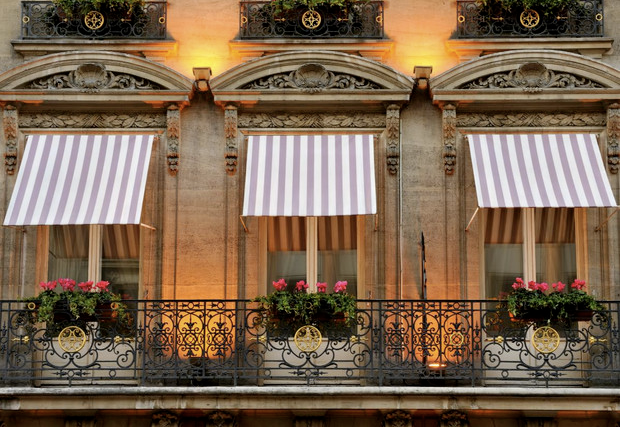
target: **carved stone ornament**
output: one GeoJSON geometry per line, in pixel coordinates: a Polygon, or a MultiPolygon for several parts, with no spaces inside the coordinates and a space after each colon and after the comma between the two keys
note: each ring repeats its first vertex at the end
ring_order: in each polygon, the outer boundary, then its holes
{"type": "Polygon", "coordinates": [[[606,126],[607,120],[605,113],[560,113],[521,113],[507,114],[503,113],[493,114],[482,114],[478,113],[464,114],[459,113],[456,120],[457,127],[480,127],[484,128],[499,127],[602,127],[606,126]]]}
{"type": "Polygon", "coordinates": [[[167,140],[168,144],[167,155],[167,160],[169,173],[173,176],[177,176],[180,152],[179,148],[180,140],[180,109],[176,106],[173,105],[168,108],[167,113],[167,140]]]}
{"type": "Polygon", "coordinates": [[[222,411],[216,411],[207,415],[207,419],[205,427],[236,427],[237,424],[235,415],[222,411]]]}
{"type": "Polygon", "coordinates": [[[605,86],[586,78],[563,72],[556,72],[537,62],[523,64],[518,69],[505,73],[497,73],[482,77],[464,84],[459,87],[461,89],[497,89],[520,88],[526,92],[533,93],[538,92],[548,88],[562,88],[566,89],[581,88],[601,88],[605,86]]]}
{"type": "Polygon", "coordinates": [[[5,161],[5,169],[8,175],[14,175],[17,162],[17,149],[18,143],[17,139],[18,135],[18,110],[13,106],[9,105],[5,107],[3,114],[3,126],[6,145],[6,150],[4,155],[5,161]]]}
{"type": "Polygon", "coordinates": [[[310,93],[316,93],[328,89],[345,89],[349,90],[372,89],[381,89],[381,86],[368,80],[352,75],[328,71],[323,65],[314,63],[308,63],[289,73],[278,73],[267,77],[263,77],[249,83],[242,87],[242,89],[295,89],[310,93]]]}
{"type": "Polygon", "coordinates": [[[282,113],[268,114],[264,113],[252,114],[244,114],[239,114],[238,121],[238,128],[245,128],[277,129],[284,128],[308,128],[312,129],[329,128],[374,128],[381,129],[386,126],[386,116],[381,114],[357,113],[352,113],[330,114],[325,113],[311,114],[292,114],[282,113]]]}
{"type": "Polygon", "coordinates": [[[400,154],[400,107],[397,105],[389,105],[386,111],[386,127],[387,163],[388,171],[393,175],[397,174],[399,166],[400,154]]]}
{"type": "Polygon", "coordinates": [[[400,410],[395,411],[385,415],[383,421],[383,427],[412,427],[412,417],[410,413],[400,410]]]}
{"type": "Polygon", "coordinates": [[[65,420],[65,427],[96,427],[97,422],[95,418],[89,417],[82,417],[78,418],[69,418],[65,420]]]}
{"type": "Polygon", "coordinates": [[[60,112],[56,113],[40,113],[32,114],[24,113],[19,116],[19,128],[64,129],[87,128],[115,129],[125,129],[130,128],[134,129],[153,128],[158,128],[165,129],[167,125],[165,115],[160,113],[138,114],[91,113],[86,113],[82,114],[67,112],[60,112]]]}
{"type": "Polygon", "coordinates": [[[238,133],[237,124],[237,108],[234,106],[226,106],[225,111],[225,122],[226,152],[225,156],[227,173],[230,175],[235,175],[237,168],[238,155],[237,138],[238,133]]]}
{"type": "Polygon", "coordinates": [[[174,413],[167,411],[160,412],[154,413],[152,418],[151,427],[179,427],[180,424],[178,415],[174,413]]]}
{"type": "Polygon", "coordinates": [[[451,410],[441,414],[440,418],[439,427],[469,427],[468,416],[463,412],[455,410],[451,410]]]}
{"type": "Polygon", "coordinates": [[[607,156],[609,169],[611,173],[617,174],[620,166],[620,104],[614,103],[608,107],[607,114],[607,128],[608,150],[607,156]]]}
{"type": "Polygon", "coordinates": [[[49,90],[70,89],[78,89],[84,92],[92,93],[110,89],[123,90],[160,90],[161,86],[153,82],[127,74],[115,74],[107,70],[103,64],[93,63],[85,63],[77,67],[76,70],[43,78],[27,83],[24,88],[49,90]]]}
{"type": "Polygon", "coordinates": [[[447,175],[451,175],[454,173],[454,169],[456,162],[456,146],[457,122],[456,107],[453,105],[449,104],[443,107],[442,116],[443,138],[444,150],[443,154],[444,162],[444,170],[447,175]]]}

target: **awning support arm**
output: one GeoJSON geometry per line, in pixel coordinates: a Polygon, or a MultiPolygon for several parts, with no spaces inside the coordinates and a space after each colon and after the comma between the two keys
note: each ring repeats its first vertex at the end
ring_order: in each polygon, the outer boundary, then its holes
{"type": "Polygon", "coordinates": [[[248,233],[249,233],[249,231],[243,219],[242,215],[239,215],[239,218],[245,232],[248,233]]]}
{"type": "Polygon", "coordinates": [[[597,232],[601,230],[603,226],[605,226],[612,216],[617,213],[620,208],[620,207],[616,207],[612,213],[600,224],[596,227],[595,227],[594,231],[597,232]]]}
{"type": "Polygon", "coordinates": [[[465,227],[465,232],[468,232],[471,225],[477,214],[480,209],[480,207],[477,207],[470,220],[466,228],[465,227]]]}
{"type": "Polygon", "coordinates": [[[156,228],[150,225],[144,223],[140,223],[140,226],[151,230],[154,231],[156,231],[156,228]]]}

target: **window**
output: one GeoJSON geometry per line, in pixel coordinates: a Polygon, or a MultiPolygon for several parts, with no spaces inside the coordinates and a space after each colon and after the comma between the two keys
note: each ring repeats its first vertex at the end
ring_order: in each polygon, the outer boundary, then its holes
{"type": "Polygon", "coordinates": [[[576,228],[579,209],[569,208],[501,208],[497,209],[486,209],[484,233],[484,254],[486,297],[495,298],[502,292],[508,292],[516,277],[550,283],[561,281],[568,284],[578,277],[577,237],[576,228]],[[527,237],[533,233],[533,238],[527,237]]]}

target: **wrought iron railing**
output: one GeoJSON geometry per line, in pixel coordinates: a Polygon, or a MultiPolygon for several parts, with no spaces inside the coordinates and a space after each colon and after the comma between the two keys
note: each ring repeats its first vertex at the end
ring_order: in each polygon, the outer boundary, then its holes
{"type": "Polygon", "coordinates": [[[71,38],[108,39],[116,38],[131,39],[164,39],[166,35],[166,24],[167,2],[163,0],[148,0],[142,8],[130,12],[124,11],[91,11],[85,14],[76,12],[68,14],[50,1],[22,1],[22,28],[21,35],[23,39],[48,39],[71,38]]]}
{"type": "Polygon", "coordinates": [[[52,329],[34,321],[33,312],[24,302],[5,301],[0,303],[0,384],[29,386],[102,384],[147,385],[323,385],[536,386],[577,386],[617,387],[620,383],[620,335],[618,327],[620,302],[607,302],[605,311],[594,313],[591,320],[551,325],[512,321],[496,301],[359,301],[356,326],[332,327],[327,324],[301,331],[266,330],[262,321],[264,312],[254,303],[242,301],[128,301],[131,322],[119,326],[109,317],[86,321],[59,322],[52,329]]]}
{"type": "Polygon", "coordinates": [[[313,9],[303,6],[287,10],[275,10],[269,1],[240,1],[240,39],[273,38],[383,38],[384,34],[383,19],[383,1],[372,0],[364,1],[354,2],[345,7],[325,6],[319,6],[313,9]]]}
{"type": "Polygon", "coordinates": [[[596,37],[603,36],[604,11],[603,6],[603,0],[577,0],[564,8],[540,10],[514,7],[510,11],[504,10],[490,1],[488,6],[482,6],[479,0],[457,0],[457,25],[456,38],[508,37],[596,37]]]}

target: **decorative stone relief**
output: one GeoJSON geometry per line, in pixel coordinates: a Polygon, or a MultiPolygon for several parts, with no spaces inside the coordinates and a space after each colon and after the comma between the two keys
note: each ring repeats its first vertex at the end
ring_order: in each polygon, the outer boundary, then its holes
{"type": "Polygon", "coordinates": [[[565,89],[582,88],[600,88],[605,87],[601,84],[593,81],[573,74],[562,72],[554,72],[542,64],[535,62],[524,64],[517,69],[506,73],[497,73],[485,76],[461,85],[459,89],[497,89],[520,88],[525,92],[532,93],[536,93],[548,88],[561,88],[565,89]]]}
{"type": "Polygon", "coordinates": [[[180,423],[178,415],[174,413],[166,411],[161,412],[154,413],[152,418],[151,427],[179,427],[180,423]]]}
{"type": "Polygon", "coordinates": [[[89,417],[87,418],[74,418],[66,419],[65,422],[65,427],[96,427],[96,419],[92,418],[93,417],[89,417]]]}
{"type": "Polygon", "coordinates": [[[443,141],[444,147],[443,157],[444,159],[444,170],[447,175],[451,175],[454,173],[454,169],[456,162],[456,138],[457,132],[456,128],[457,124],[456,113],[456,106],[449,104],[444,106],[442,113],[443,141]]]}
{"type": "Polygon", "coordinates": [[[412,427],[412,419],[411,415],[407,412],[400,410],[395,411],[385,415],[383,421],[383,427],[412,427]]]}
{"type": "Polygon", "coordinates": [[[524,418],[522,424],[523,427],[557,427],[558,424],[556,420],[551,418],[542,418],[534,417],[532,418],[524,418]]]}
{"type": "Polygon", "coordinates": [[[115,74],[107,70],[103,64],[95,63],[86,63],[78,66],[75,70],[65,73],[61,73],[57,74],[30,82],[21,87],[27,89],[57,90],[64,89],[78,89],[83,92],[94,93],[104,90],[160,90],[161,86],[153,82],[127,74],[115,74]]]}
{"type": "Polygon", "coordinates": [[[381,89],[381,86],[368,80],[348,74],[336,73],[327,70],[323,65],[314,63],[308,63],[289,73],[279,73],[266,77],[261,78],[251,82],[242,87],[242,89],[296,89],[308,93],[317,93],[329,89],[345,89],[349,90],[372,89],[381,89]]]}
{"type": "Polygon", "coordinates": [[[225,109],[225,124],[224,128],[226,140],[226,152],[225,156],[226,162],[226,170],[229,175],[235,175],[237,168],[238,154],[237,137],[238,133],[237,124],[237,107],[228,104],[225,109]]]}
{"type": "Polygon", "coordinates": [[[463,412],[455,410],[451,410],[441,414],[440,418],[439,427],[469,427],[468,416],[463,412]]]}
{"type": "Polygon", "coordinates": [[[149,114],[125,114],[103,113],[89,113],[79,114],[67,112],[61,112],[57,113],[42,113],[30,114],[24,113],[19,116],[19,128],[37,128],[60,129],[83,128],[115,128],[119,129],[134,128],[166,128],[166,117],[162,114],[155,113],[149,114]]]}
{"type": "Polygon", "coordinates": [[[294,421],[294,427],[326,427],[326,422],[324,417],[297,417],[294,421]]]}
{"type": "Polygon", "coordinates": [[[464,114],[459,113],[456,121],[457,127],[481,127],[485,128],[492,127],[591,127],[602,127],[606,126],[607,120],[605,113],[545,113],[483,114],[478,113],[464,114]]]}
{"type": "Polygon", "coordinates": [[[178,106],[174,105],[168,108],[167,113],[167,143],[168,141],[167,160],[169,173],[175,177],[178,171],[179,158],[180,154],[179,150],[180,138],[180,110],[178,106]]]}
{"type": "Polygon", "coordinates": [[[18,130],[18,111],[14,106],[8,105],[4,108],[3,121],[4,134],[6,143],[6,151],[4,155],[6,171],[8,175],[13,175],[17,164],[18,130]]]}
{"type": "Polygon", "coordinates": [[[610,172],[615,174],[618,173],[620,158],[620,104],[614,103],[608,107],[607,114],[607,127],[608,149],[607,158],[608,156],[608,163],[610,172]]]}
{"type": "Polygon", "coordinates": [[[208,416],[207,414],[207,419],[205,427],[234,427],[237,425],[236,421],[236,417],[232,414],[222,411],[211,412],[208,416]]]}
{"type": "Polygon", "coordinates": [[[386,108],[386,121],[387,165],[390,174],[394,175],[398,172],[400,152],[400,106],[393,104],[386,108]]]}
{"type": "Polygon", "coordinates": [[[313,129],[328,128],[384,128],[386,125],[386,116],[380,114],[358,113],[351,113],[329,114],[325,113],[309,114],[296,114],[278,113],[274,114],[258,113],[256,114],[240,114],[238,118],[238,127],[243,128],[267,128],[271,129],[288,128],[309,128],[313,129]]]}

